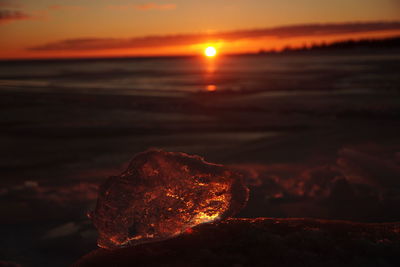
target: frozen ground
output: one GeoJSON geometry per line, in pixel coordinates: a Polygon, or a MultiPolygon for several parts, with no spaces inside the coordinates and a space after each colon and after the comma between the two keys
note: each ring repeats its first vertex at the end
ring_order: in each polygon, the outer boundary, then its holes
{"type": "Polygon", "coordinates": [[[400,62],[398,55],[332,56],[266,56],[258,61],[254,58],[230,59],[214,75],[196,70],[182,74],[186,63],[175,61],[176,73],[122,72],[121,68],[141,65],[149,69],[156,63],[116,62],[97,64],[98,68],[112,65],[112,71],[103,69],[77,68],[77,63],[46,63],[45,67],[37,63],[19,63],[15,65],[0,65],[9,72],[2,72],[0,92],[0,162],[1,176],[0,209],[2,216],[0,231],[0,259],[30,266],[65,266],[95,248],[96,233],[84,214],[94,206],[98,185],[109,176],[122,172],[134,154],[152,147],[201,155],[209,161],[225,164],[243,173],[251,188],[250,202],[239,217],[307,217],[350,220],[361,222],[388,222],[399,221],[400,189],[400,77],[398,73],[400,62]],[[165,84],[158,90],[148,89],[134,90],[133,85],[142,84],[160,85],[165,84]],[[206,87],[215,83],[217,91],[207,92],[206,87]],[[248,63],[252,68],[233,68],[248,63]],[[72,75],[68,68],[76,70],[72,75]],[[49,74],[49,69],[57,73],[49,74]]]}

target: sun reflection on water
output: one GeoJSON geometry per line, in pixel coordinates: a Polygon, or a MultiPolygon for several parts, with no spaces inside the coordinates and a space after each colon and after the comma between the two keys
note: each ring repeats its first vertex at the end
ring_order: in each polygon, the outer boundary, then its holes
{"type": "Polygon", "coordinates": [[[213,92],[217,91],[217,86],[213,84],[210,84],[206,86],[206,90],[209,92],[213,92]]]}

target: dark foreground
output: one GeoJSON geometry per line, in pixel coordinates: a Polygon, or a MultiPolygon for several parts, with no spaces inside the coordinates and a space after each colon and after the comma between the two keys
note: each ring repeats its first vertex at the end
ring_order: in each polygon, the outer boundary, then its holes
{"type": "Polygon", "coordinates": [[[103,249],[98,249],[88,254],[75,263],[74,267],[94,266],[255,266],[400,266],[400,223],[366,224],[341,221],[332,221],[305,219],[275,219],[259,218],[257,219],[232,219],[216,224],[210,224],[202,225],[179,237],[162,242],[141,245],[134,247],[112,251],[103,249]]]}

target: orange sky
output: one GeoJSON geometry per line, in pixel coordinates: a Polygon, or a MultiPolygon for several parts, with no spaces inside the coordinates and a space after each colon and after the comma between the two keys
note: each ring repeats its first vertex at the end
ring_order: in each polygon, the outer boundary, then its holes
{"type": "Polygon", "coordinates": [[[95,56],[128,56],[200,54],[208,43],[217,47],[220,53],[256,52],[260,50],[280,49],[286,45],[296,46],[327,41],[376,37],[376,38],[400,35],[400,0],[339,0],[331,1],[309,0],[270,0],[266,1],[252,0],[209,0],[197,1],[193,0],[149,1],[125,0],[0,0],[0,58],[90,57],[95,56]]]}

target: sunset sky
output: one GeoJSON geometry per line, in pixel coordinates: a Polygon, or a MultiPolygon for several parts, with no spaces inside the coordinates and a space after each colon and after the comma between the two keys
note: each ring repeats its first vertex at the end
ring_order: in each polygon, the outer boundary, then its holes
{"type": "Polygon", "coordinates": [[[221,53],[255,52],[261,49],[279,49],[287,45],[295,46],[314,43],[355,38],[396,36],[400,34],[400,0],[336,0],[332,1],[310,0],[179,0],[156,0],[152,1],[142,0],[0,0],[0,58],[28,58],[114,56],[199,54],[208,45],[215,45],[221,53]]]}

